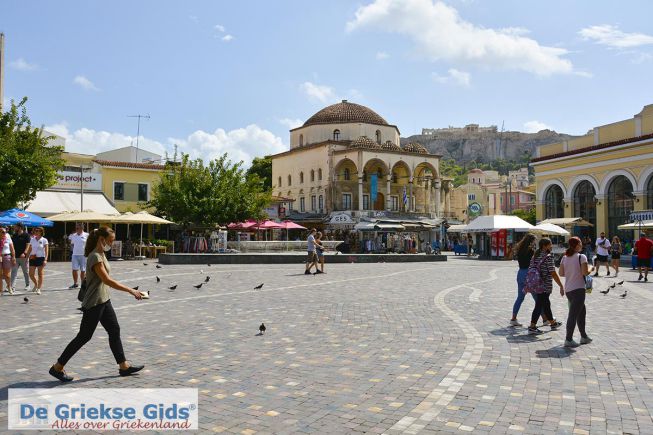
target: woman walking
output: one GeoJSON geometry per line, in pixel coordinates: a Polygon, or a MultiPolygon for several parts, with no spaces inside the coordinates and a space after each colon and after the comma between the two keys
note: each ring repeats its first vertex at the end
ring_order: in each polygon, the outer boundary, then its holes
{"type": "Polygon", "coordinates": [[[612,268],[615,270],[615,278],[618,276],[620,260],[620,256],[623,252],[624,248],[618,236],[614,236],[610,249],[611,261],[612,268]]]}
{"type": "Polygon", "coordinates": [[[27,250],[27,255],[29,259],[29,274],[34,286],[31,290],[40,296],[43,286],[44,269],[47,264],[48,252],[49,248],[48,241],[44,236],[44,229],[41,227],[36,227],[33,231],[33,236],[30,240],[30,244],[27,250]],[[35,273],[38,269],[38,279],[35,273]]]}
{"type": "Polygon", "coordinates": [[[324,262],[325,264],[324,251],[325,249],[321,239],[322,237],[322,233],[318,231],[315,237],[315,241],[317,257],[316,272],[313,274],[321,274],[325,273],[324,270],[324,262]]]}
{"type": "Polygon", "coordinates": [[[528,234],[516,245],[514,253],[518,261],[519,267],[517,275],[517,297],[513,305],[512,313],[512,317],[510,321],[510,326],[521,326],[517,319],[517,316],[525,297],[524,286],[528,269],[534,252],[535,236],[532,234],[528,234]]]}
{"type": "Polygon", "coordinates": [[[585,297],[586,293],[585,286],[585,277],[589,275],[593,270],[589,268],[586,256],[579,253],[584,249],[581,240],[577,237],[572,237],[569,241],[569,247],[566,251],[561,263],[559,271],[561,276],[565,277],[565,286],[560,291],[561,296],[566,296],[569,302],[569,311],[566,329],[566,338],[564,344],[565,347],[578,347],[579,343],[573,340],[573,335],[577,324],[581,335],[580,344],[586,344],[591,343],[592,339],[588,336],[585,329],[586,317],[585,297]]]}
{"type": "Polygon", "coordinates": [[[550,301],[550,295],[552,291],[552,281],[555,280],[559,287],[561,292],[563,291],[563,285],[558,275],[555,270],[554,260],[551,254],[552,246],[551,240],[547,238],[543,238],[539,240],[538,249],[534,254],[529,267],[534,267],[538,269],[540,275],[541,283],[539,291],[534,294],[536,303],[531,316],[531,322],[528,330],[529,334],[534,334],[542,332],[535,326],[538,318],[542,313],[549,321],[549,325],[553,331],[562,324],[554,319],[551,308],[550,301]]]}
{"type": "Polygon", "coordinates": [[[1,261],[0,259],[1,267],[1,272],[2,276],[0,280],[0,297],[3,292],[3,282],[6,284],[8,293],[13,295],[13,289],[11,285],[11,271],[16,262],[15,252],[11,237],[7,233],[5,227],[0,227],[0,237],[1,261]]]}
{"type": "Polygon", "coordinates": [[[143,369],[143,365],[135,366],[128,363],[125,357],[120,336],[120,327],[110,300],[109,287],[132,294],[138,300],[142,299],[142,294],[138,291],[124,285],[110,277],[110,267],[104,252],[109,251],[115,238],[114,231],[104,225],[89,235],[85,249],[85,254],[87,258],[86,291],[82,303],[83,316],[80,325],[80,329],[76,337],[70,342],[56,362],[48,371],[51,375],[63,382],[68,382],[74,379],[65,373],[64,367],[67,363],[92,337],[97,326],[100,322],[108,334],[110,347],[119,369],[120,376],[128,376],[143,369]]]}

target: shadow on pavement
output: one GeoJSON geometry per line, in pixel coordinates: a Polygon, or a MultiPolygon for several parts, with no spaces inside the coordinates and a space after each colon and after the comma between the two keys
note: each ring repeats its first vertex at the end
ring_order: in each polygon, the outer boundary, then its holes
{"type": "Polygon", "coordinates": [[[107,375],[107,376],[80,378],[68,383],[63,383],[60,381],[55,379],[46,381],[31,381],[20,382],[3,387],[0,391],[0,401],[6,401],[8,398],[8,390],[11,388],[55,388],[59,386],[64,386],[73,387],[80,383],[112,378],[118,377],[120,375],[107,375]]]}
{"type": "Polygon", "coordinates": [[[536,350],[535,354],[539,358],[555,358],[559,359],[563,358],[567,358],[574,354],[576,350],[572,348],[566,348],[561,345],[557,345],[549,349],[541,350],[536,350]]]}

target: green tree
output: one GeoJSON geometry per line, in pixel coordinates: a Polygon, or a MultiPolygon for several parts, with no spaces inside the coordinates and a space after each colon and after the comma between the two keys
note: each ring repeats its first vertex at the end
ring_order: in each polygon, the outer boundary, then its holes
{"type": "Polygon", "coordinates": [[[48,141],[54,136],[44,136],[42,129],[32,127],[26,108],[27,96],[17,104],[12,101],[9,110],[1,114],[0,121],[0,210],[6,210],[30,201],[35,197],[37,191],[49,188],[56,182],[57,171],[63,168],[64,164],[62,157],[63,147],[48,145],[48,141]]]}
{"type": "Polygon", "coordinates": [[[247,171],[247,176],[249,179],[252,175],[256,175],[261,181],[264,188],[268,190],[272,188],[272,160],[270,156],[266,156],[261,158],[257,157],[254,158],[250,167],[247,171]]]}
{"type": "Polygon", "coordinates": [[[532,209],[525,210],[521,209],[517,209],[512,211],[512,215],[518,216],[520,218],[533,225],[536,225],[536,212],[535,208],[530,208],[532,209]]]}
{"type": "Polygon", "coordinates": [[[205,165],[201,159],[191,160],[188,155],[182,154],[181,163],[169,165],[161,175],[160,180],[153,188],[153,198],[147,204],[156,208],[158,212],[174,222],[187,226],[191,224],[206,225],[224,224],[253,218],[258,219],[263,217],[263,208],[270,202],[270,192],[262,187],[262,183],[256,174],[247,175],[242,162],[232,163],[225,154],[205,165]]]}

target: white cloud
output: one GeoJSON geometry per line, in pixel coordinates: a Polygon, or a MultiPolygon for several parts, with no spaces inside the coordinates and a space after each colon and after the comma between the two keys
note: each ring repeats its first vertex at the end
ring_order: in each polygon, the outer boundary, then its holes
{"type": "MultiPolygon", "coordinates": [[[[179,147],[179,151],[188,154],[193,158],[201,158],[205,161],[218,157],[226,151],[233,162],[243,160],[245,165],[249,165],[253,157],[281,152],[288,149],[280,137],[276,136],[271,132],[253,124],[246,127],[227,131],[223,129],[218,129],[211,133],[200,130],[195,131],[184,138],[169,138],[165,143],[143,136],[139,137],[139,148],[164,155],[167,150],[171,157],[176,143],[179,147]]],[[[136,144],[136,137],[115,132],[99,131],[86,128],[81,128],[71,132],[66,122],[45,126],[45,129],[66,139],[66,151],[87,154],[93,154],[136,144]]]]}
{"type": "Polygon", "coordinates": [[[21,71],[33,71],[38,69],[39,68],[37,64],[30,63],[28,62],[23,58],[19,58],[15,60],[10,62],[9,65],[12,68],[21,71]]]}
{"type": "Polygon", "coordinates": [[[617,26],[607,25],[597,25],[584,28],[578,32],[583,39],[593,41],[598,44],[617,49],[631,48],[653,44],[653,36],[641,33],[626,33],[622,31],[617,26]]]}
{"type": "Polygon", "coordinates": [[[451,83],[464,87],[469,87],[471,83],[471,77],[470,73],[452,68],[448,70],[448,74],[443,76],[433,72],[432,78],[437,82],[442,84],[446,84],[451,83]]]}
{"type": "Polygon", "coordinates": [[[572,62],[562,57],[569,53],[566,49],[540,45],[537,41],[524,35],[527,31],[522,28],[492,29],[478,26],[461,18],[456,9],[440,1],[428,0],[376,0],[372,3],[361,7],[356,11],[354,19],[347,23],[346,29],[351,32],[359,29],[372,28],[380,31],[398,33],[412,39],[421,55],[433,61],[441,60],[464,65],[478,65],[486,68],[521,70],[541,76],[573,72],[572,62]]]}
{"type": "Polygon", "coordinates": [[[337,98],[334,88],[324,85],[319,85],[308,81],[300,84],[300,89],[308,96],[310,100],[317,101],[323,103],[331,102],[338,99],[337,98]]]}
{"type": "Polygon", "coordinates": [[[213,28],[219,32],[224,33],[226,30],[224,26],[219,24],[216,24],[213,28]]]}
{"type": "Polygon", "coordinates": [[[234,39],[233,35],[229,34],[228,34],[226,36],[225,34],[222,38],[221,37],[222,41],[228,42],[234,39]]]}
{"type": "Polygon", "coordinates": [[[523,124],[523,126],[524,132],[529,133],[536,133],[542,130],[554,130],[552,127],[542,122],[535,120],[531,120],[533,121],[528,121],[523,124]]]}
{"type": "Polygon", "coordinates": [[[286,126],[289,130],[300,126],[304,123],[301,119],[295,118],[296,119],[289,118],[283,118],[278,121],[283,125],[286,126]]]}
{"type": "Polygon", "coordinates": [[[79,75],[74,78],[73,83],[78,85],[85,90],[99,91],[99,87],[98,89],[93,82],[84,76],[83,75],[79,75]]]}
{"type": "Polygon", "coordinates": [[[391,56],[387,53],[382,51],[380,51],[376,53],[376,59],[379,60],[384,60],[389,58],[391,56]]]}

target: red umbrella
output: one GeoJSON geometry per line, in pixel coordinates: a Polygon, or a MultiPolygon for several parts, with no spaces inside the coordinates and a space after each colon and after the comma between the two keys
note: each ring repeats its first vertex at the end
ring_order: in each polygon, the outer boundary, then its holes
{"type": "Polygon", "coordinates": [[[269,220],[266,221],[257,225],[256,227],[260,229],[280,229],[284,228],[283,226],[276,222],[269,220]]]}
{"type": "Polygon", "coordinates": [[[308,229],[304,227],[291,221],[285,221],[280,223],[282,229],[283,228],[288,230],[291,229],[301,229],[305,230],[308,229]]]}

